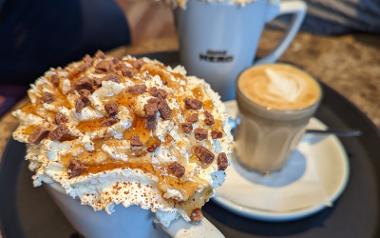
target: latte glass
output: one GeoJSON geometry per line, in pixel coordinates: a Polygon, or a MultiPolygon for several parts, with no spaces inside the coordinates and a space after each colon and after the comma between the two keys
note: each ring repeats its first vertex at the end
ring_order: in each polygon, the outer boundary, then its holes
{"type": "MultiPolygon", "coordinates": [[[[302,73],[308,77],[309,83],[312,82],[313,86],[312,88],[313,92],[305,92],[305,95],[315,95],[310,99],[308,104],[304,100],[300,100],[299,104],[300,108],[295,108],[294,105],[287,108],[283,105],[277,108],[275,104],[271,108],[268,103],[255,101],[244,93],[248,87],[253,87],[253,83],[243,86],[238,84],[245,72],[259,67],[269,69],[273,68],[275,65],[263,65],[250,68],[243,72],[239,77],[236,84],[237,98],[236,98],[239,110],[240,122],[237,128],[236,137],[237,161],[247,169],[257,171],[263,173],[268,173],[279,170],[283,167],[290,153],[298,144],[304,132],[306,126],[320,104],[321,94],[321,89],[318,83],[310,76],[300,70],[288,65],[280,65],[280,67],[286,67],[289,71],[290,76],[293,72],[302,73]],[[308,106],[302,107],[304,105],[308,106]]],[[[265,89],[256,93],[263,94],[268,93],[265,89]]],[[[289,84],[283,87],[293,93],[295,92],[289,89],[289,84]]],[[[275,67],[279,67],[278,63],[275,67]]]]}

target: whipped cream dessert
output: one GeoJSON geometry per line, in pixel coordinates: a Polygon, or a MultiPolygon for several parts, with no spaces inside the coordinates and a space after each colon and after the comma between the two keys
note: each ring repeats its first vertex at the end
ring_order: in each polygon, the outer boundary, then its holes
{"type": "Polygon", "coordinates": [[[137,205],[154,213],[159,222],[166,226],[179,217],[183,217],[187,221],[199,221],[201,217],[200,209],[213,194],[214,189],[223,183],[226,169],[231,151],[232,138],[224,107],[218,94],[214,92],[206,82],[193,76],[186,76],[186,71],[180,66],[172,68],[157,61],[145,58],[139,59],[129,56],[119,60],[98,52],[93,58],[87,55],[81,61],[73,63],[64,68],[50,69],[32,85],[28,92],[30,102],[12,113],[21,123],[13,134],[14,139],[27,144],[26,158],[29,162],[29,167],[34,173],[33,178],[34,186],[39,186],[44,183],[58,185],[69,195],[80,200],[83,205],[90,205],[95,211],[104,210],[111,215],[114,205],[121,204],[126,207],[137,205]]]}

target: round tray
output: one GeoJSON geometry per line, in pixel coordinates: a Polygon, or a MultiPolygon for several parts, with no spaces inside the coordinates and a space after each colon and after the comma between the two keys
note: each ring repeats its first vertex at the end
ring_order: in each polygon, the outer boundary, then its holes
{"type": "MultiPolygon", "coordinates": [[[[336,237],[353,238],[380,237],[379,224],[380,206],[379,202],[380,166],[380,138],[379,131],[365,115],[342,96],[323,84],[324,100],[315,116],[330,127],[342,129],[347,128],[354,128],[363,131],[363,136],[355,138],[342,138],[341,141],[345,148],[349,157],[350,177],[347,187],[341,196],[331,208],[327,208],[312,216],[298,221],[279,223],[259,222],[236,215],[228,211],[211,201],[203,208],[205,216],[220,229],[226,237],[309,237],[336,237]]],[[[32,188],[31,174],[27,168],[27,163],[24,159],[25,153],[25,146],[20,143],[10,140],[4,153],[0,166],[0,212],[1,230],[6,238],[20,238],[24,237],[35,238],[53,237],[57,238],[80,237],[64,217],[49,196],[44,188],[32,188]]],[[[178,64],[178,54],[174,51],[155,54],[143,55],[152,58],[156,58],[168,64],[178,64]]]]}

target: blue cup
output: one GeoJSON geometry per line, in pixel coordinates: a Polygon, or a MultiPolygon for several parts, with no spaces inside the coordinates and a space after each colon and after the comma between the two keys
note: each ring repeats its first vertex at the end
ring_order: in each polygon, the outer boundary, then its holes
{"type": "Polygon", "coordinates": [[[229,100],[235,98],[235,81],[240,72],[254,64],[273,63],[282,55],[296,35],[304,18],[306,10],[306,4],[301,1],[293,1],[281,2],[273,0],[256,0],[243,6],[237,4],[233,4],[228,1],[209,2],[202,0],[188,0],[185,8],[178,7],[175,11],[177,30],[179,34],[180,55],[181,61],[190,74],[203,78],[211,84],[212,88],[220,94],[223,100],[229,100]],[[265,25],[276,17],[284,14],[294,14],[287,32],[284,37],[275,49],[268,55],[254,62],[257,47],[265,25]]]}

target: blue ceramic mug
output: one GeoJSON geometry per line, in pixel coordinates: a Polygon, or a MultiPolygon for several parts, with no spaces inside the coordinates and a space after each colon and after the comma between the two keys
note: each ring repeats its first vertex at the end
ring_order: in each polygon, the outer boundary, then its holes
{"type": "Polygon", "coordinates": [[[306,10],[306,4],[301,1],[286,1],[282,2],[274,0],[256,0],[243,6],[235,4],[230,4],[231,0],[227,0],[214,2],[209,2],[202,0],[188,0],[185,8],[177,8],[175,12],[179,39],[181,63],[183,64],[190,74],[203,78],[221,95],[223,100],[228,100],[235,97],[235,80],[240,72],[254,64],[267,63],[272,63],[278,59],[288,47],[296,35],[304,18],[306,10]],[[263,30],[265,25],[276,17],[285,14],[294,14],[293,20],[290,23],[289,29],[282,40],[273,52],[257,61],[254,61],[257,47],[263,30]]]}

